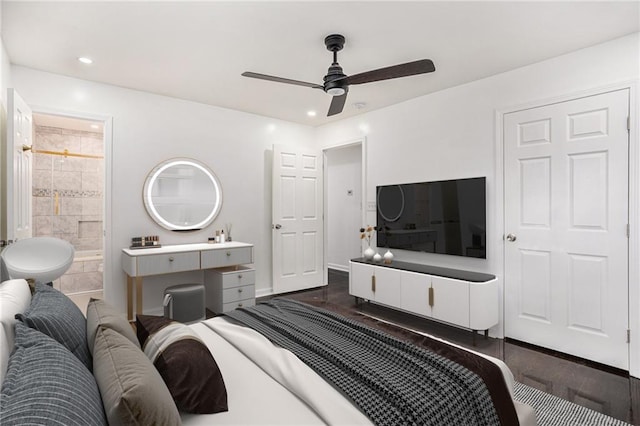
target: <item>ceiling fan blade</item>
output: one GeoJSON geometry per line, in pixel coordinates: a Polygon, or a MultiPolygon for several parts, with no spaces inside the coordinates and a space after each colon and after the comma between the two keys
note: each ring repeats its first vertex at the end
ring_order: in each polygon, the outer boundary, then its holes
{"type": "Polygon", "coordinates": [[[347,92],[346,91],[343,95],[337,96],[333,96],[332,99],[327,116],[332,116],[341,113],[345,104],[347,96],[347,92]]]}
{"type": "Polygon", "coordinates": [[[324,86],[313,83],[284,78],[262,74],[251,72],[243,72],[242,76],[271,81],[282,83],[308,87],[313,88],[319,89],[323,89],[324,86]]]}
{"type": "Polygon", "coordinates": [[[360,84],[409,76],[432,72],[435,71],[435,67],[432,61],[427,59],[391,66],[370,71],[345,77],[348,85],[360,84]]]}

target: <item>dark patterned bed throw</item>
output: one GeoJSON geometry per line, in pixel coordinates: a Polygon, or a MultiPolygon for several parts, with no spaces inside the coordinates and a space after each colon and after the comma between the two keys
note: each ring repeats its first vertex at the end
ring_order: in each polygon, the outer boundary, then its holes
{"type": "Polygon", "coordinates": [[[511,401],[511,412],[497,412],[487,386],[479,376],[465,367],[438,354],[403,341],[333,312],[288,299],[276,298],[253,307],[232,311],[226,315],[264,335],[274,343],[291,351],[326,380],[340,390],[377,425],[436,425],[440,426],[487,425],[518,425],[518,420],[511,401]]]}

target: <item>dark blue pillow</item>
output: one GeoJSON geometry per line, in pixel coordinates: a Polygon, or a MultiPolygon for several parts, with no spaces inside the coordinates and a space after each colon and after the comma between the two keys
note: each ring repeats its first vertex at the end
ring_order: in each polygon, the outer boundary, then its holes
{"type": "Polygon", "coordinates": [[[53,339],[38,331],[29,328],[18,321],[15,326],[15,349],[9,360],[7,372],[0,395],[0,416],[3,426],[31,424],[46,425],[107,425],[99,391],[94,377],[75,356],[53,339]]]}
{"type": "Polygon", "coordinates": [[[59,291],[45,284],[36,283],[35,290],[29,309],[23,314],[17,314],[16,318],[31,328],[35,329],[51,337],[63,345],[77,357],[88,369],[92,372],[92,358],[87,345],[86,320],[79,308],[65,295],[59,291]]]}

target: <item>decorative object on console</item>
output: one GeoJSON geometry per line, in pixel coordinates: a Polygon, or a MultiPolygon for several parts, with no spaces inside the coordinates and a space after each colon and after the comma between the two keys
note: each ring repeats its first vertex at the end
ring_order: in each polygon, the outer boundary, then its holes
{"type": "Polygon", "coordinates": [[[391,250],[387,250],[385,254],[383,255],[384,263],[387,264],[391,264],[393,260],[394,256],[390,251],[391,250]]]}
{"type": "Polygon", "coordinates": [[[368,224],[366,228],[360,228],[360,240],[366,240],[368,247],[363,251],[364,258],[368,260],[372,260],[376,252],[371,248],[371,239],[374,232],[376,228],[368,224]]]}
{"type": "Polygon", "coordinates": [[[383,258],[382,257],[377,251],[373,257],[373,261],[378,263],[382,261],[383,258]]]}
{"type": "Polygon", "coordinates": [[[156,248],[162,247],[159,241],[159,236],[156,235],[154,236],[132,237],[131,242],[130,249],[156,248]]]}

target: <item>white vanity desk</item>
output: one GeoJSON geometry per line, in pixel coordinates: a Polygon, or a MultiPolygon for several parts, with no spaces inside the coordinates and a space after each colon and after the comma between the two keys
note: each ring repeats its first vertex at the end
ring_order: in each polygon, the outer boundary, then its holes
{"type": "MultiPolygon", "coordinates": [[[[229,267],[237,267],[237,284],[230,284],[246,290],[253,290],[255,274],[253,270],[240,266],[253,263],[253,244],[232,242],[214,244],[204,243],[173,245],[169,245],[158,248],[134,249],[122,249],[122,266],[127,276],[127,312],[129,320],[134,320],[133,304],[135,299],[136,306],[135,313],[142,313],[143,277],[195,270],[207,270],[226,267],[225,273],[229,273],[229,267]],[[135,283],[135,297],[134,294],[134,281],[135,283]]],[[[249,297],[248,302],[253,304],[255,292],[244,291],[243,297],[249,297]]],[[[222,290],[219,296],[223,297],[222,290]]]]}

